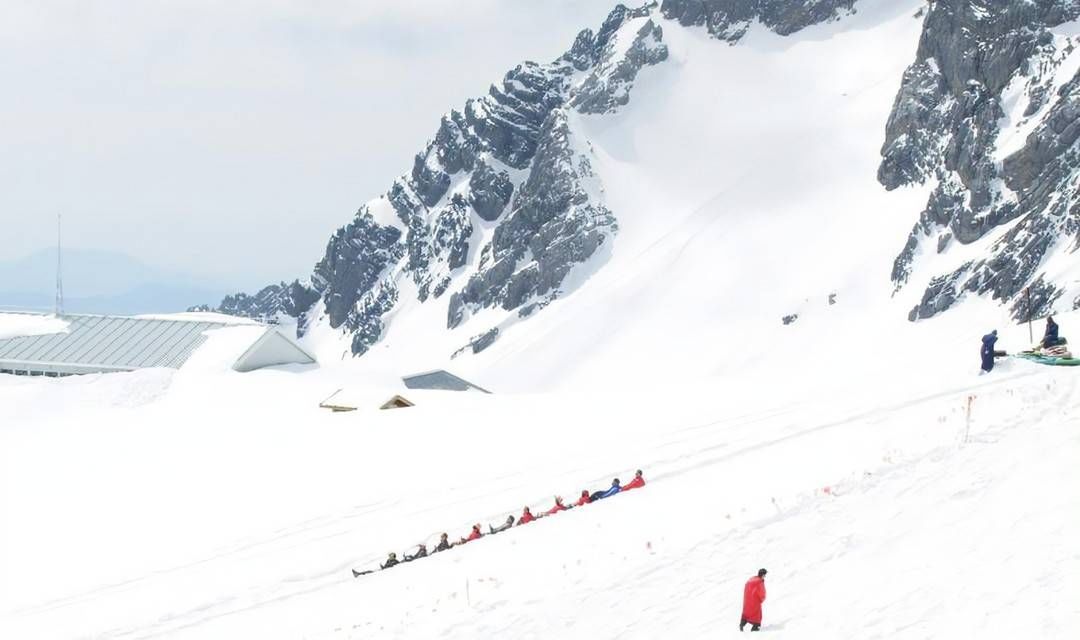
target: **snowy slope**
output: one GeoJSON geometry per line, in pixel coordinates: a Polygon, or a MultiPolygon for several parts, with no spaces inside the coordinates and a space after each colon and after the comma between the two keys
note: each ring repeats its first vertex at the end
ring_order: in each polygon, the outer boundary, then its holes
{"type": "MultiPolygon", "coordinates": [[[[1032,625],[1047,637],[1066,637],[1080,625],[1076,555],[1080,392],[1075,372],[1010,360],[989,376],[976,376],[973,348],[942,324],[923,336],[923,365],[881,370],[822,359],[799,367],[803,385],[776,387],[767,368],[668,389],[472,397],[466,406],[449,402],[393,412],[360,411],[336,416],[314,408],[324,388],[347,377],[345,371],[168,374],[155,371],[53,380],[0,379],[2,477],[0,550],[4,637],[403,637],[707,637],[733,630],[741,582],[760,565],[771,569],[767,623],[796,637],[937,637],[949,630],[979,638],[1010,637],[1032,625]],[[418,563],[354,581],[348,569],[372,566],[391,550],[434,539],[441,529],[462,536],[472,522],[496,523],[525,504],[546,509],[554,492],[570,497],[641,465],[651,481],[646,488],[418,563]],[[1059,604],[1032,620],[1030,610],[1049,600],[1059,604]]],[[[1026,343],[1025,327],[1003,331],[1006,346],[1026,343]]]]}
{"type": "Polygon", "coordinates": [[[0,317],[0,339],[21,336],[29,336],[63,332],[67,330],[68,322],[54,316],[24,313],[2,313],[0,317]]]}
{"type": "MultiPolygon", "coordinates": [[[[282,368],[239,374],[219,365],[228,341],[211,341],[192,368],[52,380],[0,379],[0,638],[192,638],[699,638],[735,635],[742,582],[762,565],[769,569],[766,628],[792,638],[1072,637],[1080,627],[1080,511],[1079,372],[1006,359],[990,376],[978,376],[977,337],[996,327],[1010,352],[1030,345],[1027,327],[1011,325],[1008,310],[981,299],[915,325],[903,318],[921,291],[889,292],[894,244],[928,194],[918,187],[886,192],[875,181],[882,125],[919,36],[916,1],[865,0],[855,14],[781,38],[755,24],[736,47],[706,39],[704,30],[662,21],[669,61],[640,71],[629,105],[604,115],[570,114],[568,124],[620,219],[616,242],[568,276],[565,293],[530,320],[486,308],[448,332],[446,299],[420,303],[407,283],[380,339],[363,358],[351,359],[349,336],[318,322],[304,339],[320,358],[318,369],[282,368]],[[556,492],[568,498],[644,468],[648,487],[414,564],[354,580],[350,573],[447,531],[455,539],[475,523],[497,523],[526,504],[546,510],[556,492]],[[330,414],[316,405],[338,388],[364,388],[374,397],[398,392],[397,376],[441,365],[496,392],[492,395],[432,395],[411,409],[330,414]],[[501,337],[486,351],[450,356],[495,324],[501,337]]],[[[1058,318],[1066,337],[1080,324],[1075,312],[1058,318]]]]}

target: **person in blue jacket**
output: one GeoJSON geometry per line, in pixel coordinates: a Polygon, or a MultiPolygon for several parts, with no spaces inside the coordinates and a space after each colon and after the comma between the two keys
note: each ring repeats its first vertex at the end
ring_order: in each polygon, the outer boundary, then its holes
{"type": "Polygon", "coordinates": [[[611,487],[606,490],[597,492],[591,495],[591,500],[594,501],[613,496],[621,491],[620,480],[616,477],[612,482],[611,487]]]}
{"type": "Polygon", "coordinates": [[[982,363],[981,370],[988,373],[994,368],[994,360],[995,344],[997,340],[997,331],[995,330],[982,337],[981,357],[982,363]]]}
{"type": "Polygon", "coordinates": [[[1048,315],[1044,337],[1041,346],[1044,347],[1051,347],[1059,344],[1059,327],[1052,317],[1048,315]]]}

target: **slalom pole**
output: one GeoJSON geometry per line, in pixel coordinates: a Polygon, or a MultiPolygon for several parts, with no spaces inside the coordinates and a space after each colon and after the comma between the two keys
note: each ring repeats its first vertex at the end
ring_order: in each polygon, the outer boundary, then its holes
{"type": "Polygon", "coordinates": [[[1029,342],[1029,343],[1033,344],[1032,319],[1033,312],[1031,304],[1030,285],[1025,290],[1028,314],[1029,342]]]}

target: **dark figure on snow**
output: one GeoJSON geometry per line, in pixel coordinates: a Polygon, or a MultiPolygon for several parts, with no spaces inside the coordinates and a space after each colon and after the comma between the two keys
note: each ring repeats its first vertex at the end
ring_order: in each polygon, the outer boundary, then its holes
{"type": "Polygon", "coordinates": [[[384,570],[391,568],[399,564],[399,561],[397,560],[396,553],[390,552],[386,561],[384,564],[380,565],[380,568],[384,570]]]}
{"type": "Polygon", "coordinates": [[[615,495],[621,491],[620,480],[617,478],[613,479],[610,489],[596,492],[591,495],[591,501],[595,501],[615,495]]]}
{"type": "Polygon", "coordinates": [[[403,561],[408,562],[426,557],[428,554],[428,552],[425,544],[420,544],[414,554],[406,554],[403,561]]]}
{"type": "Polygon", "coordinates": [[[505,531],[512,527],[515,523],[515,519],[513,515],[509,515],[503,525],[497,527],[493,527],[489,524],[489,530],[490,534],[494,534],[505,531]]]}
{"type": "Polygon", "coordinates": [[[439,552],[444,551],[450,549],[452,545],[448,540],[448,534],[444,532],[440,535],[440,539],[433,552],[439,552]]]}
{"type": "Polygon", "coordinates": [[[763,567],[758,572],[756,576],[750,578],[745,584],[742,616],[738,630],[743,631],[746,624],[751,624],[751,631],[759,631],[762,620],[762,604],[766,597],[764,578],[767,572],[763,567]]]}
{"type": "Polygon", "coordinates": [[[997,340],[997,331],[995,330],[982,337],[982,345],[980,353],[982,363],[981,367],[982,371],[989,373],[994,368],[994,361],[995,351],[994,347],[997,340]]]}
{"type": "Polygon", "coordinates": [[[1052,347],[1060,344],[1059,333],[1059,325],[1053,320],[1052,316],[1047,318],[1045,333],[1041,345],[1043,347],[1052,347]]]}
{"type": "Polygon", "coordinates": [[[625,485],[621,487],[621,491],[625,491],[633,489],[640,488],[645,486],[645,481],[643,477],[643,473],[640,469],[635,472],[635,478],[625,485]]]}
{"type": "Polygon", "coordinates": [[[535,516],[531,513],[530,508],[527,506],[523,508],[523,513],[519,518],[517,523],[519,526],[522,525],[527,524],[535,520],[535,516]]]}
{"type": "Polygon", "coordinates": [[[573,506],[578,507],[591,503],[592,500],[588,490],[582,490],[581,494],[578,500],[573,506]]]}

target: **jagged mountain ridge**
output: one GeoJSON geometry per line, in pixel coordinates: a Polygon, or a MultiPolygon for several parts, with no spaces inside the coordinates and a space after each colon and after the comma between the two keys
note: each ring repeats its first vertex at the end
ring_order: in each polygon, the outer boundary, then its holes
{"type": "MultiPolygon", "coordinates": [[[[858,11],[856,0],[781,2],[742,0],[667,0],[632,9],[619,5],[597,32],[582,31],[568,52],[550,64],[525,63],[510,71],[487,95],[444,117],[434,138],[416,158],[411,172],[399,178],[385,195],[361,207],[353,221],[335,233],[308,281],[272,285],[254,296],[229,297],[220,310],[245,315],[297,317],[300,335],[319,321],[350,334],[353,354],[364,354],[384,333],[384,318],[408,295],[422,302],[446,304],[446,327],[459,327],[481,310],[501,310],[507,319],[528,316],[565,292],[560,288],[574,268],[603,257],[617,239],[619,213],[607,205],[602,182],[591,172],[591,144],[570,126],[567,115],[615,113],[630,101],[634,81],[642,70],[665,62],[664,28],[703,28],[717,40],[736,45],[755,22],[783,36],[858,11]]],[[[905,73],[889,123],[882,123],[885,140],[878,180],[888,189],[934,181],[934,190],[893,269],[894,287],[914,286],[912,274],[936,234],[938,253],[948,254],[951,245],[977,243],[1002,226],[1021,220],[1005,237],[948,276],[932,276],[910,319],[927,318],[951,306],[967,291],[1012,301],[1025,284],[1036,281],[1033,308],[1047,310],[1066,290],[1036,271],[1058,240],[1075,233],[1075,213],[1060,213],[1070,199],[1057,197],[1070,175],[1073,113],[1072,84],[1055,85],[1055,73],[1069,56],[1071,40],[1050,34],[1051,28],[1077,18],[1075,1],[1043,0],[1035,4],[938,0],[919,13],[924,26],[915,62],[905,73]],[[1020,75],[1026,78],[1028,142],[1003,162],[996,159],[1003,95],[1020,75]]],[[[479,352],[498,337],[499,321],[473,331],[472,349],[479,352]]]]}
{"type": "Polygon", "coordinates": [[[626,103],[637,72],[666,58],[661,27],[652,19],[655,3],[632,10],[618,5],[597,32],[583,30],[567,53],[550,64],[524,63],[511,70],[489,94],[445,115],[433,140],[416,157],[412,171],[396,181],[385,195],[361,207],[351,223],[335,232],[308,282],[272,285],[252,297],[240,296],[227,299],[220,310],[265,317],[281,313],[299,318],[299,333],[323,316],[332,328],[343,327],[353,334],[352,351],[360,355],[379,339],[383,328],[381,317],[397,305],[403,283],[409,282],[420,302],[449,295],[448,327],[455,327],[470,313],[480,308],[525,309],[527,313],[559,294],[558,287],[572,266],[588,260],[617,230],[613,215],[603,204],[601,190],[586,188],[590,174],[587,144],[580,147],[566,123],[565,108],[585,113],[604,113],[626,103]],[[458,291],[449,291],[456,277],[463,281],[458,291]]]}

